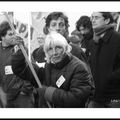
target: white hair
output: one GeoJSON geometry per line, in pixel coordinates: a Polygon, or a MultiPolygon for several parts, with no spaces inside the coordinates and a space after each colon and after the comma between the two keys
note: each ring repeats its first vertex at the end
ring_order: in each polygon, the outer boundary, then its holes
{"type": "Polygon", "coordinates": [[[70,45],[68,43],[64,36],[59,33],[58,33],[54,31],[51,32],[47,35],[45,39],[44,50],[46,57],[47,62],[49,63],[50,61],[49,54],[48,56],[48,51],[51,46],[60,46],[64,49],[64,53],[68,53],[66,54],[70,53],[71,49],[72,49],[70,45]]]}

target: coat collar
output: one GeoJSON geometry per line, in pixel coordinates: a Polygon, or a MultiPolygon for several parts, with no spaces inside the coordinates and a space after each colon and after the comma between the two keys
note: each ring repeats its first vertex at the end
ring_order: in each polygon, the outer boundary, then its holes
{"type": "Polygon", "coordinates": [[[111,29],[107,30],[104,36],[101,38],[103,42],[107,43],[112,35],[113,31],[112,27],[111,29]]]}
{"type": "Polygon", "coordinates": [[[70,62],[71,58],[71,54],[68,55],[67,53],[66,55],[62,61],[56,64],[54,64],[50,63],[50,66],[56,68],[57,69],[61,69],[70,62]]]}
{"type": "Polygon", "coordinates": [[[15,47],[14,46],[14,45],[7,46],[3,47],[5,46],[2,46],[2,42],[0,42],[0,47],[3,49],[7,49],[15,47]]]}

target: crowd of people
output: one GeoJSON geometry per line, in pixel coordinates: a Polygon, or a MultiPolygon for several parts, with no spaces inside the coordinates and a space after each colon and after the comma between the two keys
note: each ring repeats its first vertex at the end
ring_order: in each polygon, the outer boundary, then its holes
{"type": "Polygon", "coordinates": [[[45,21],[45,25],[43,29],[45,36],[43,43],[38,48],[34,50],[31,56],[31,63],[39,79],[39,81],[42,85],[42,87],[39,86],[29,66],[19,45],[23,45],[27,53],[27,49],[25,46],[22,38],[14,33],[12,29],[7,21],[2,22],[0,25],[0,57],[0,107],[3,108],[49,108],[47,107],[56,108],[120,108],[120,36],[118,23],[116,22],[119,17],[115,17],[112,12],[101,12],[97,11],[92,13],[90,17],[85,15],[76,20],[75,28],[70,36],[69,31],[69,20],[67,16],[62,12],[52,12],[46,17],[45,21]],[[35,63],[46,63],[41,67],[39,66],[35,63]]]}

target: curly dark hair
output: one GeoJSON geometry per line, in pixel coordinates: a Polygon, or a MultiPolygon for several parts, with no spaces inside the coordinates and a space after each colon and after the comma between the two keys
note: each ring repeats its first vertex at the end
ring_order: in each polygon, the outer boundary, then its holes
{"type": "MultiPolygon", "coordinates": [[[[3,21],[0,25],[0,41],[2,41],[2,37],[6,35],[8,30],[11,30],[11,28],[8,22],[9,21],[3,21]]],[[[16,29],[16,25],[13,23],[14,28],[16,29]]]]}
{"type": "Polygon", "coordinates": [[[92,23],[90,19],[90,17],[86,16],[81,16],[76,23],[76,28],[79,32],[80,31],[79,27],[82,26],[85,28],[92,29],[92,23]]]}
{"type": "Polygon", "coordinates": [[[5,21],[1,23],[0,26],[0,40],[1,38],[2,37],[6,35],[8,30],[11,30],[11,28],[8,22],[6,21],[5,21]]]}
{"type": "Polygon", "coordinates": [[[51,20],[56,20],[60,17],[64,19],[65,21],[66,30],[68,30],[69,25],[68,18],[66,15],[65,16],[63,12],[53,12],[51,13],[47,16],[45,20],[47,20],[45,22],[45,26],[43,30],[45,33],[46,34],[48,34],[48,30],[47,29],[50,25],[51,20]]]}

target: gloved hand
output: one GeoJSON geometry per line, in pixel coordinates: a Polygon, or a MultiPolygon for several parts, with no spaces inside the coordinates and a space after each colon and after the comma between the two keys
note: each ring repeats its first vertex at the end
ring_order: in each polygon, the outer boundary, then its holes
{"type": "Polygon", "coordinates": [[[44,97],[45,91],[47,87],[48,86],[42,86],[42,88],[38,88],[36,89],[38,94],[38,107],[41,108],[48,108],[48,106],[44,97]]]}
{"type": "Polygon", "coordinates": [[[1,107],[5,108],[7,105],[7,95],[6,94],[0,86],[0,107],[1,107]]]}
{"type": "Polygon", "coordinates": [[[28,95],[29,94],[31,94],[33,90],[33,87],[30,82],[26,81],[24,81],[24,85],[22,86],[21,91],[22,92],[28,95]]]}

